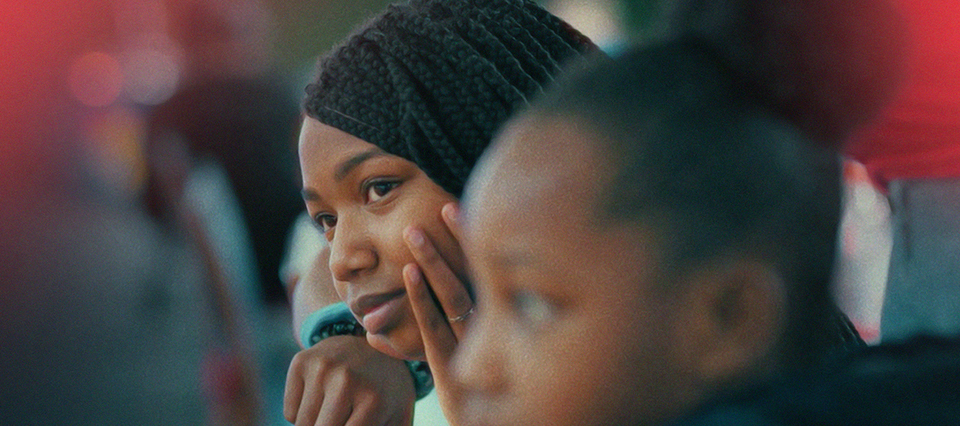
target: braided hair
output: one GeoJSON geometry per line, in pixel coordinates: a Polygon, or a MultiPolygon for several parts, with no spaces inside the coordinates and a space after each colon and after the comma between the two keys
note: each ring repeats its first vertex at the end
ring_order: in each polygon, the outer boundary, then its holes
{"type": "Polygon", "coordinates": [[[554,80],[567,60],[583,57],[598,50],[589,39],[530,0],[408,0],[390,5],[383,13],[369,21],[321,61],[315,81],[306,88],[305,111],[308,116],[378,146],[386,152],[412,161],[445,190],[459,197],[469,173],[501,124],[520,107],[526,105],[554,80]]]}

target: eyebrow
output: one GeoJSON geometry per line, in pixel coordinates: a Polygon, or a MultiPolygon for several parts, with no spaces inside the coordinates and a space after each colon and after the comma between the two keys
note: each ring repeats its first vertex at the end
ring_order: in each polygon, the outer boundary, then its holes
{"type": "MultiPolygon", "coordinates": [[[[344,180],[350,173],[364,162],[373,158],[390,155],[378,148],[372,148],[368,150],[354,155],[341,162],[336,168],[334,175],[334,182],[338,183],[344,180]]],[[[313,190],[309,188],[305,188],[300,191],[303,199],[309,201],[316,201],[320,199],[319,195],[313,190]]]]}
{"type": "Polygon", "coordinates": [[[345,160],[338,165],[334,174],[334,181],[338,183],[344,179],[357,167],[366,161],[373,158],[383,156],[387,156],[388,154],[378,148],[371,148],[371,149],[357,154],[345,160]]]}

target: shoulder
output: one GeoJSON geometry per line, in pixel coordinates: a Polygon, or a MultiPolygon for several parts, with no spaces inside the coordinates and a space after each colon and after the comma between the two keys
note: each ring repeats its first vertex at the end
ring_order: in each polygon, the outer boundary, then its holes
{"type": "Polygon", "coordinates": [[[715,403],[679,423],[684,426],[755,425],[798,425],[821,424],[852,425],[927,425],[960,424],[960,336],[949,338],[920,337],[902,343],[870,347],[833,365],[807,372],[803,376],[770,384],[762,389],[752,391],[735,399],[715,403]]]}

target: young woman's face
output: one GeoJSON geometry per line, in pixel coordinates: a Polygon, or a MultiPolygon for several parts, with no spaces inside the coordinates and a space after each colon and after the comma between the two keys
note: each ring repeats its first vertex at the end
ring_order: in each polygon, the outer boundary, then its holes
{"type": "Polygon", "coordinates": [[[663,291],[655,235],[642,227],[613,224],[597,218],[597,193],[611,180],[597,155],[589,150],[591,134],[569,122],[550,121],[546,124],[523,121],[508,128],[491,156],[483,162],[469,188],[463,242],[477,296],[477,312],[454,360],[454,371],[467,390],[464,417],[481,425],[591,425],[642,424],[674,415],[679,406],[694,399],[686,372],[690,366],[684,340],[684,320],[675,292],[663,291]]]}
{"type": "Polygon", "coordinates": [[[459,246],[444,225],[440,213],[442,206],[457,199],[431,180],[416,164],[383,151],[376,146],[311,118],[306,118],[301,129],[299,149],[303,181],[303,196],[309,213],[330,243],[329,267],[338,293],[366,329],[369,342],[377,349],[394,356],[420,360],[424,357],[421,336],[406,295],[401,273],[403,266],[415,261],[403,241],[403,230],[409,226],[419,227],[431,238],[454,272],[463,275],[464,266],[459,246]]]}

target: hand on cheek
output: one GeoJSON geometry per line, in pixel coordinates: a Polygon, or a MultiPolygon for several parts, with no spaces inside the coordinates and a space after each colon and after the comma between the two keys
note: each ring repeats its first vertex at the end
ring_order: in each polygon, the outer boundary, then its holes
{"type": "MultiPolygon", "coordinates": [[[[409,299],[423,339],[425,353],[433,374],[440,400],[448,419],[455,419],[460,398],[459,386],[453,381],[449,366],[453,353],[466,330],[466,324],[473,312],[474,302],[466,286],[455,274],[437,251],[433,243],[422,230],[413,227],[405,229],[404,238],[416,261],[403,267],[403,277],[409,299]]],[[[444,219],[454,236],[459,235],[456,220],[456,210],[452,203],[443,208],[444,219]]]]}
{"type": "MultiPolygon", "coordinates": [[[[404,232],[404,239],[417,263],[404,266],[404,279],[406,284],[426,284],[419,287],[429,288],[428,293],[432,292],[434,309],[439,309],[439,314],[446,319],[446,326],[457,340],[461,339],[465,330],[465,323],[474,308],[474,301],[466,284],[461,280],[442,256],[424,231],[414,227],[408,227],[404,232]]],[[[454,203],[443,206],[442,213],[444,220],[455,240],[459,234],[457,222],[457,211],[454,203]]]]}

